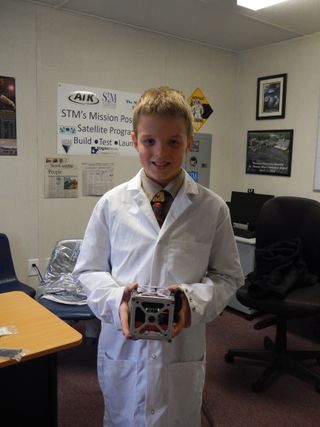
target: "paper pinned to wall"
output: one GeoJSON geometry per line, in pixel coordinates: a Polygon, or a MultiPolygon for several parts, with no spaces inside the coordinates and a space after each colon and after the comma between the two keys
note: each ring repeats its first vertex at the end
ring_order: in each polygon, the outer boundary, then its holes
{"type": "Polygon", "coordinates": [[[45,169],[45,198],[78,198],[78,169],[76,165],[70,163],[67,158],[57,157],[46,158],[45,169]]]}
{"type": "Polygon", "coordinates": [[[83,196],[100,196],[109,190],[114,187],[114,163],[82,163],[82,190],[83,196]]]}
{"type": "Polygon", "coordinates": [[[96,156],[101,154],[108,155],[137,156],[131,138],[133,110],[140,96],[140,94],[111,89],[82,86],[74,84],[58,83],[57,104],[57,153],[69,155],[71,154],[96,156]]]}

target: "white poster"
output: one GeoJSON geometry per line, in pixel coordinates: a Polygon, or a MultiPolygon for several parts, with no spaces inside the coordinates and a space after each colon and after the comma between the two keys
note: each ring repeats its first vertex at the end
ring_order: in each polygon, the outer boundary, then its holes
{"type": "Polygon", "coordinates": [[[137,155],[131,140],[132,124],[132,115],[133,109],[139,99],[140,95],[136,93],[132,93],[109,89],[88,87],[71,84],[58,83],[57,106],[57,154],[95,155],[99,154],[120,155],[137,155]]]}
{"type": "Polygon", "coordinates": [[[100,196],[114,187],[114,163],[83,163],[82,166],[82,191],[84,196],[100,196]]]}
{"type": "Polygon", "coordinates": [[[78,169],[76,165],[69,163],[67,158],[56,158],[46,158],[45,169],[45,198],[74,198],[78,197],[78,169]]]}

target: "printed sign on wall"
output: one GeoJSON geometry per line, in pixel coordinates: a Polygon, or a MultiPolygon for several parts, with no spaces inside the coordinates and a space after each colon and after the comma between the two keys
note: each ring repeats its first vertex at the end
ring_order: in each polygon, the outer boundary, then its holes
{"type": "Polygon", "coordinates": [[[112,163],[98,162],[100,163],[82,163],[82,191],[84,196],[101,196],[108,191],[114,187],[114,164],[112,163]]]}
{"type": "Polygon", "coordinates": [[[139,94],[109,89],[88,87],[71,84],[58,83],[57,110],[57,150],[58,154],[94,155],[100,154],[119,155],[135,155],[136,153],[131,140],[132,124],[132,117],[133,109],[137,102],[140,96],[139,94]]]}
{"type": "Polygon", "coordinates": [[[199,131],[206,122],[210,115],[212,114],[213,110],[200,88],[198,88],[189,96],[188,101],[191,107],[193,115],[193,126],[195,131],[199,131]]]}

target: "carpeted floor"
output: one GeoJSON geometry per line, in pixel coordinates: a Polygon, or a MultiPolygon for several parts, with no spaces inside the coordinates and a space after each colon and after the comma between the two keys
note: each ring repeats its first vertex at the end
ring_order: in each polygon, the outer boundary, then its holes
{"type": "MultiPolygon", "coordinates": [[[[229,348],[253,348],[262,349],[264,336],[274,337],[274,326],[258,331],[252,328],[256,320],[248,321],[237,313],[227,309],[220,318],[211,323],[208,327],[207,340],[207,371],[204,397],[217,426],[222,427],[309,427],[318,425],[320,414],[320,395],[315,389],[314,385],[287,374],[277,377],[264,392],[256,394],[251,389],[251,383],[257,379],[264,367],[262,363],[236,358],[232,364],[224,363],[224,355],[229,348]]],[[[309,349],[320,350],[320,336],[318,326],[320,322],[319,318],[314,325],[309,321],[303,321],[299,324],[291,323],[288,342],[288,349],[309,349]]],[[[314,366],[314,370],[320,371],[318,366],[314,366]]]]}
{"type": "MultiPolygon", "coordinates": [[[[251,384],[259,375],[263,368],[263,364],[237,359],[231,364],[224,362],[224,356],[229,348],[262,348],[264,336],[268,334],[273,339],[274,326],[258,331],[252,328],[256,320],[248,321],[242,314],[226,308],[224,314],[207,326],[207,372],[204,393],[205,408],[214,421],[215,427],[315,427],[319,425],[320,411],[320,395],[315,389],[314,385],[287,374],[275,379],[267,390],[257,394],[251,391],[251,384]]],[[[79,346],[59,353],[58,360],[58,413],[59,427],[102,427],[103,403],[96,376],[96,345],[90,345],[85,342],[79,346]]],[[[316,319],[308,319],[290,324],[288,348],[320,350],[320,318],[316,319]]],[[[203,415],[202,427],[210,427],[207,417],[203,415]]],[[[313,367],[320,373],[319,366],[313,367]]],[[[77,328],[81,331],[81,323],[77,328]]]]}
{"type": "MultiPolygon", "coordinates": [[[[103,411],[103,402],[98,383],[96,371],[96,356],[97,348],[96,344],[84,342],[80,346],[58,353],[58,427],[102,427],[103,411]]],[[[81,324],[74,326],[82,332],[81,324]]]]}

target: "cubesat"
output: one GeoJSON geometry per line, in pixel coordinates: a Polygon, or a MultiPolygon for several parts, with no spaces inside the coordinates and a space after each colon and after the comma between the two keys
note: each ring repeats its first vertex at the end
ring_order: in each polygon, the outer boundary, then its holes
{"type": "Polygon", "coordinates": [[[143,339],[164,340],[171,341],[173,332],[173,323],[178,321],[178,314],[181,308],[181,295],[182,291],[178,289],[174,292],[171,292],[170,295],[165,295],[156,291],[152,292],[144,292],[136,290],[132,292],[129,304],[130,318],[129,326],[131,338],[136,339],[143,339]]]}

